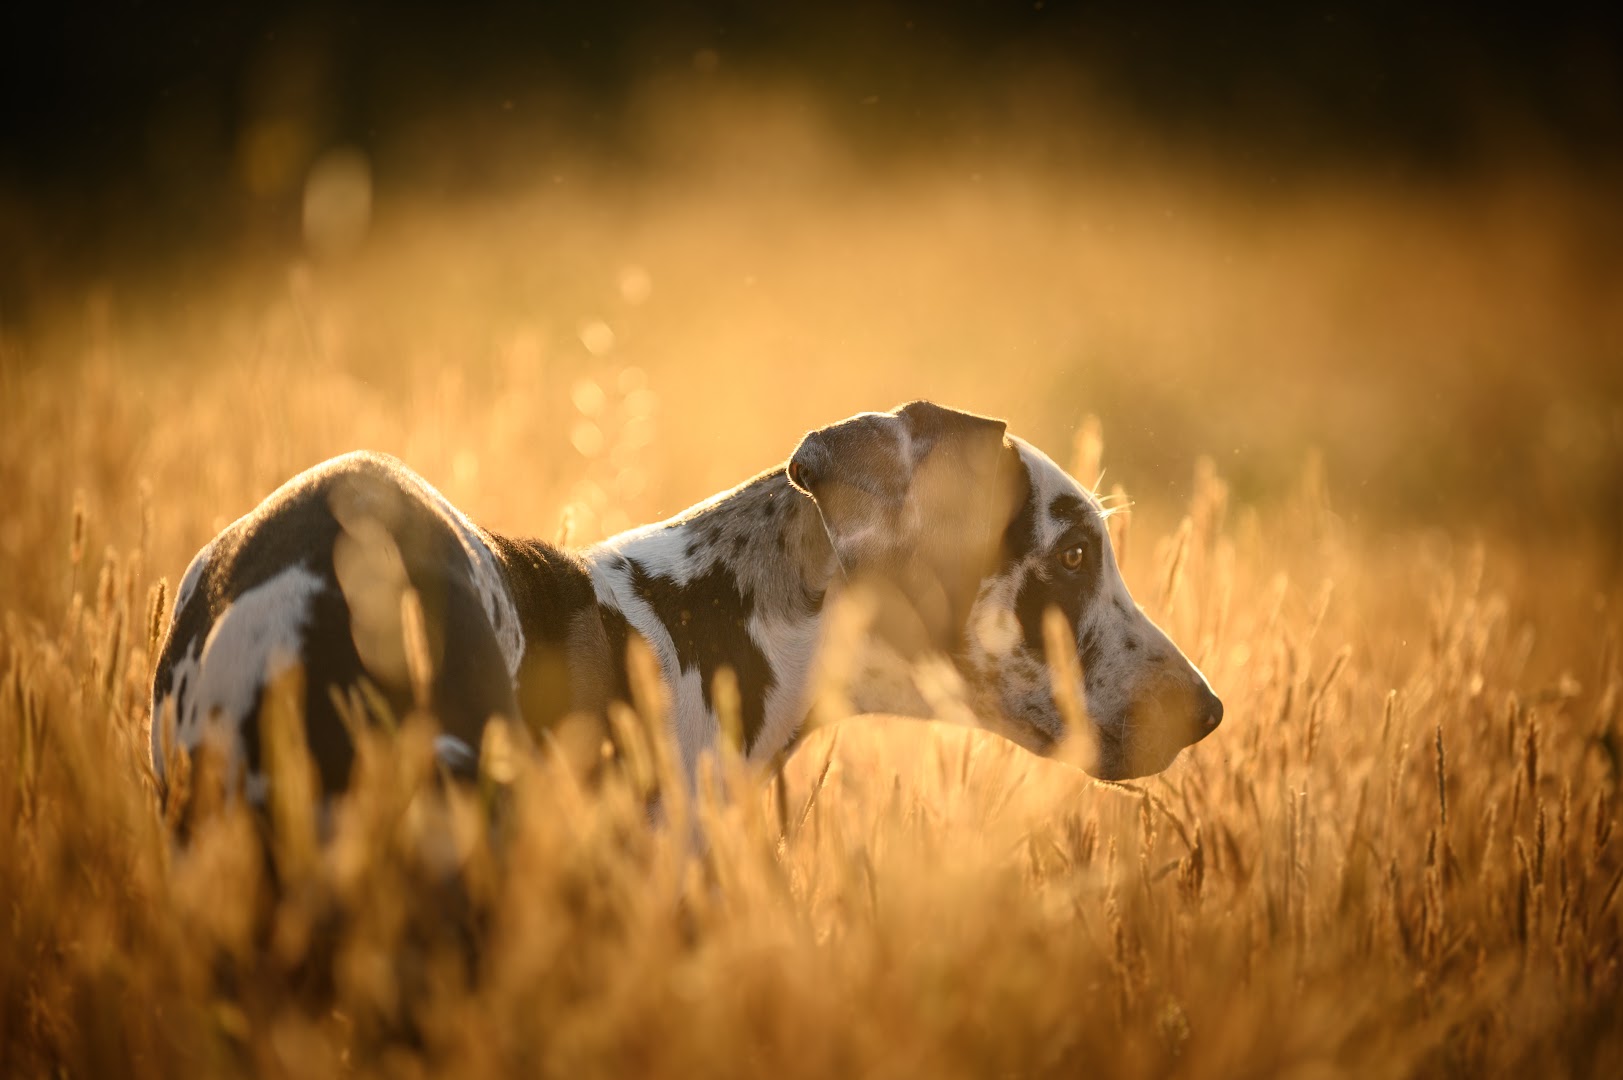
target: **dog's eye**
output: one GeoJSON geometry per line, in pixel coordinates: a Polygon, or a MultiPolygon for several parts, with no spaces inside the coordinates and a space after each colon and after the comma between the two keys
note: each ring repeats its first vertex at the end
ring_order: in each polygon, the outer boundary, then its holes
{"type": "Polygon", "coordinates": [[[1070,572],[1074,572],[1080,569],[1084,563],[1086,552],[1083,546],[1078,545],[1066,549],[1059,554],[1058,558],[1064,569],[1070,572]]]}

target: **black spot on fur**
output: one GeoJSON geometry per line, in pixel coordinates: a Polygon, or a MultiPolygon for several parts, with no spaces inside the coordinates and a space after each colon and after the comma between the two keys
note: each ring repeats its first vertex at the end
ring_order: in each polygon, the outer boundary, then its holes
{"type": "MultiPolygon", "coordinates": [[[[355,753],[347,732],[330,701],[328,687],[347,688],[365,674],[350,633],[347,604],[328,564],[322,571],[330,580],[309,599],[300,658],[305,667],[306,695],[304,720],[308,745],[324,792],[330,794],[341,791],[347,784],[355,753]]],[[[240,738],[250,776],[262,770],[261,694],[257,695],[241,723],[240,738]]],[[[408,712],[411,702],[405,693],[391,694],[388,687],[379,687],[398,716],[408,712]]]]}
{"type": "Polygon", "coordinates": [[[153,698],[154,714],[161,703],[172,691],[178,695],[184,690],[184,679],[178,686],[175,682],[174,667],[185,656],[187,648],[194,644],[200,656],[204,640],[213,621],[216,605],[209,601],[211,579],[216,573],[212,562],[204,571],[203,578],[189,596],[186,602],[178,608],[171,627],[162,647],[154,675],[153,698]]]}
{"type": "Polygon", "coordinates": [[[1033,552],[1037,543],[1036,518],[1037,511],[1035,493],[1030,481],[1029,470],[1016,453],[1015,460],[1018,466],[1018,490],[1023,493],[1018,502],[1018,506],[1004,533],[1002,548],[1002,569],[1006,570],[1018,563],[1033,552]]]}
{"type": "Polygon", "coordinates": [[[1140,648],[1140,644],[1136,637],[1128,635],[1124,640],[1124,648],[1128,651],[1136,651],[1140,648]]]}
{"type": "Polygon", "coordinates": [[[1088,508],[1086,502],[1072,494],[1066,493],[1055,496],[1051,501],[1048,510],[1051,517],[1067,523],[1081,523],[1088,515],[1088,508]]]}
{"type": "Polygon", "coordinates": [[[542,542],[491,535],[490,540],[506,568],[508,587],[518,611],[525,647],[518,674],[518,705],[524,721],[534,733],[550,728],[574,706],[568,668],[569,633],[579,615],[597,603],[588,573],[578,558],[542,542]]]}
{"type": "Polygon", "coordinates": [[[1044,613],[1051,607],[1059,608],[1070,626],[1074,627],[1079,623],[1084,600],[1068,581],[1053,581],[1047,575],[1047,568],[1039,567],[1028,573],[1017,592],[1014,607],[1026,646],[1040,657],[1046,655],[1043,628],[1044,613]]]}
{"type": "Polygon", "coordinates": [[[749,635],[748,622],[754,608],[754,593],[742,591],[732,573],[719,563],[683,584],[666,575],[651,574],[639,562],[631,560],[632,587],[651,607],[670,632],[682,673],[698,669],[705,707],[712,708],[713,680],[723,666],[732,667],[740,690],[744,750],[753,746],[765,722],[765,698],[776,681],[768,660],[749,635]]]}
{"type": "MultiPolygon", "coordinates": [[[[1099,585],[1101,552],[1096,543],[1089,543],[1087,538],[1081,538],[1088,552],[1081,567],[1075,571],[1065,571],[1052,559],[1045,559],[1030,570],[1017,593],[1015,609],[1027,646],[1040,652],[1044,647],[1042,625],[1044,612],[1050,607],[1060,608],[1070,626],[1080,624],[1082,613],[1095,597],[1099,585]]],[[[1060,549],[1074,546],[1077,538],[1067,538],[1060,541],[1060,549]]]]}
{"type": "Polygon", "coordinates": [[[489,541],[507,569],[506,580],[520,618],[520,626],[528,648],[540,643],[560,647],[564,645],[576,615],[596,602],[589,574],[577,557],[540,541],[489,535],[489,541]]]}
{"type": "Polygon", "coordinates": [[[630,703],[631,695],[627,659],[627,649],[631,632],[628,621],[619,609],[599,603],[598,607],[599,615],[606,635],[611,668],[609,699],[630,703]]]}
{"type": "Polygon", "coordinates": [[[742,556],[747,546],[748,538],[746,534],[741,532],[734,535],[730,543],[730,549],[733,556],[737,558],[742,556]]]}

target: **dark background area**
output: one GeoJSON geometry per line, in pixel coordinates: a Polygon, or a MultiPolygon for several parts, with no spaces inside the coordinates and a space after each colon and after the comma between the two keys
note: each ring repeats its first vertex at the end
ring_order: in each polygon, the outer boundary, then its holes
{"type": "Polygon", "coordinates": [[[1476,6],[1468,11],[1402,3],[1213,5],[1188,10],[1141,4],[1044,2],[832,5],[550,2],[525,6],[275,5],[23,2],[0,11],[0,227],[0,239],[44,262],[31,271],[15,262],[6,277],[56,281],[101,272],[131,249],[143,260],[220,244],[275,204],[278,191],[244,191],[240,172],[244,134],[267,117],[297,117],[310,143],[355,143],[387,174],[438,196],[488,193],[516,180],[507,150],[538,132],[632,168],[637,146],[627,133],[627,104],[640,87],[670,71],[795,82],[814,98],[863,163],[873,166],[995,138],[1000,127],[1048,123],[1063,161],[1066,116],[1073,107],[1108,108],[1144,140],[1200,150],[1233,168],[1280,174],[1358,168],[1424,184],[1494,167],[1505,158],[1531,154],[1587,174],[1617,176],[1623,154],[1623,16],[1618,9],[1476,6]]]}
{"type": "MultiPolygon", "coordinates": [[[[1623,559],[1623,93],[1623,7],[1270,3],[1186,8],[1111,2],[743,4],[557,2],[516,5],[39,3],[0,4],[0,376],[102,366],[139,389],[161,369],[232,376],[262,363],[309,367],[311,404],[300,414],[282,373],[250,393],[274,401],[280,425],[259,442],[233,427],[221,441],[282,448],[262,480],[363,438],[326,401],[359,384],[380,395],[379,446],[424,428],[413,406],[448,371],[473,385],[464,432],[480,431],[510,369],[547,372],[513,428],[513,460],[574,462],[560,388],[636,365],[675,415],[708,416],[747,402],[752,425],[672,434],[701,460],[648,478],[666,513],[776,452],[783,433],[874,405],[928,395],[1014,416],[1046,445],[1064,447],[1083,412],[1100,413],[1128,485],[1165,484],[1161,505],[1177,504],[1194,455],[1213,452],[1247,501],[1287,490],[1312,446],[1355,505],[1420,521],[1599,522],[1623,559]],[[349,190],[359,225],[349,248],[323,248],[310,216],[311,192],[349,190]],[[351,189],[317,184],[335,155],[361,172],[351,189]]],[[[27,401],[0,377],[0,404],[27,401]]]]}

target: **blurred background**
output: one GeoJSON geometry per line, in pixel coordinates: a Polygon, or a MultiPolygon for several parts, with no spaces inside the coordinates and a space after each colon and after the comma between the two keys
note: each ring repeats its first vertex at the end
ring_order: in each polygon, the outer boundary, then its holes
{"type": "MultiPolygon", "coordinates": [[[[489,525],[551,534],[567,506],[579,540],[673,511],[782,458],[805,428],[921,396],[996,415],[1064,461],[1086,413],[1102,418],[1109,471],[1149,514],[1182,512],[1199,455],[1209,453],[1241,502],[1264,505],[1326,480],[1338,514],[1365,530],[1435,525],[1527,537],[1584,535],[1618,562],[1623,515],[1623,21],[1618,9],[1422,10],[1421,5],[1284,3],[1173,12],[1151,4],[1018,3],[397,5],[6,4],[0,19],[0,391],[11,422],[2,465],[11,491],[46,491],[41,464],[113,495],[184,476],[224,517],[157,525],[166,560],[318,456],[365,444],[403,454],[489,525]]],[[[40,539],[30,523],[0,527],[0,553],[15,556],[40,539]]]]}

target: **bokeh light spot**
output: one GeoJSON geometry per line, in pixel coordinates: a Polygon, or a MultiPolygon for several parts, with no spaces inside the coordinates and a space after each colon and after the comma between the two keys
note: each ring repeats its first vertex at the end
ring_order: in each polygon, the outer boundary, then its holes
{"type": "Polygon", "coordinates": [[[571,431],[571,443],[580,454],[589,458],[595,457],[603,452],[605,441],[602,431],[597,424],[588,419],[581,419],[575,423],[571,431]]]}
{"type": "Polygon", "coordinates": [[[602,414],[606,401],[606,395],[598,383],[589,378],[580,378],[574,383],[571,393],[572,400],[577,410],[585,416],[595,418],[602,414]]]}
{"type": "Polygon", "coordinates": [[[305,183],[303,207],[303,228],[306,245],[312,253],[325,256],[341,255],[357,248],[365,236],[370,224],[372,207],[372,178],[370,164],[364,154],[351,147],[341,147],[325,152],[311,167],[305,183]]]}
{"type": "Polygon", "coordinates": [[[591,320],[582,324],[578,332],[579,338],[587,350],[594,356],[602,356],[611,351],[615,343],[615,333],[603,320],[591,320]]]}
{"type": "Polygon", "coordinates": [[[651,278],[647,270],[637,265],[628,265],[620,271],[618,283],[622,298],[629,304],[638,305],[644,302],[648,297],[652,288],[651,278]]]}

